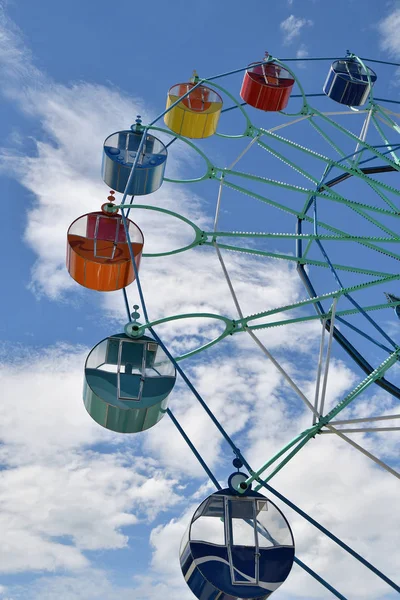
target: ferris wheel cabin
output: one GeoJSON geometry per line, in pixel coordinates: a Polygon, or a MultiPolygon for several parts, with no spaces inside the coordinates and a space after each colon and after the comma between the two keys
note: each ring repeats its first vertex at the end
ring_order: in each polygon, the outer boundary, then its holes
{"type": "MultiPolygon", "coordinates": [[[[203,85],[199,85],[185,98],[164,115],[164,121],[168,128],[180,135],[194,139],[207,138],[214,134],[216,131],[223,103],[219,94],[213,90],[203,85]]],[[[180,97],[195,87],[195,83],[183,83],[172,86],[168,93],[166,109],[178,101],[180,97]]]]}
{"type": "MultiPolygon", "coordinates": [[[[102,175],[104,182],[117,192],[124,193],[126,188],[131,171],[142,137],[142,133],[129,130],[114,133],[105,140],[103,152],[102,175]]],[[[133,177],[126,193],[131,196],[136,195],[146,195],[154,192],[162,185],[167,157],[167,150],[164,144],[157,138],[147,133],[146,139],[142,147],[133,177]]]]}
{"type": "Polygon", "coordinates": [[[250,599],[264,600],[283,583],[290,573],[294,558],[294,541],[289,525],[280,510],[269,500],[259,493],[249,490],[244,497],[236,495],[229,489],[223,489],[209,496],[197,509],[181,542],[180,556],[181,568],[186,582],[196,597],[201,600],[225,600],[250,599]]]}
{"type": "Polygon", "coordinates": [[[336,102],[350,106],[361,106],[366,102],[377,77],[374,71],[368,67],[364,68],[362,64],[355,59],[349,58],[333,62],[324,85],[323,90],[326,95],[336,102]]]}
{"type": "Polygon", "coordinates": [[[294,83],[294,79],[286,69],[275,63],[271,62],[267,62],[263,64],[252,63],[245,73],[240,93],[241,98],[249,105],[255,108],[265,111],[281,111],[287,106],[294,83]]]}
{"type": "MultiPolygon", "coordinates": [[[[115,214],[108,214],[99,211],[83,215],[74,221],[69,228],[67,234],[67,253],[66,266],[71,277],[81,285],[90,289],[101,291],[113,291],[124,288],[134,280],[135,274],[121,215],[115,214]]],[[[139,268],[144,242],[143,234],[136,224],[127,219],[132,249],[137,269],[139,268]]]]}
{"type": "Polygon", "coordinates": [[[174,386],[176,379],[176,372],[173,365],[157,342],[148,336],[132,339],[123,332],[105,339],[93,348],[86,360],[83,398],[86,409],[91,417],[98,423],[109,430],[121,433],[134,433],[148,429],[157,423],[164,415],[167,409],[168,397],[174,386]]]}

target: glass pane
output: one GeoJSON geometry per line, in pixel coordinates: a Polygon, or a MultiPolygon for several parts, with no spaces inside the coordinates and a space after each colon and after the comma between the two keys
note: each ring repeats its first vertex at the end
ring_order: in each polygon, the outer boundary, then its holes
{"type": "Polygon", "coordinates": [[[129,220],[128,219],[129,232],[130,238],[132,243],[138,243],[142,244],[144,240],[142,234],[140,230],[136,225],[136,224],[129,220]]]}
{"type": "Polygon", "coordinates": [[[200,516],[192,525],[190,535],[191,541],[203,541],[205,542],[223,546],[225,543],[224,522],[220,517],[209,518],[211,517],[200,516]]]}
{"type": "Polygon", "coordinates": [[[221,496],[216,496],[209,499],[208,503],[203,512],[203,515],[209,517],[215,517],[224,518],[224,498],[221,496]]]}
{"type": "Polygon", "coordinates": [[[85,215],[76,220],[70,227],[68,231],[68,234],[76,235],[79,236],[84,237],[86,236],[87,226],[87,219],[88,215],[85,215]]]}
{"type": "Polygon", "coordinates": [[[175,377],[175,368],[172,362],[168,358],[160,346],[155,342],[148,342],[146,348],[146,372],[145,370],[146,377],[153,377],[168,376],[175,377]]]}
{"type": "Polygon", "coordinates": [[[189,537],[190,523],[186,529],[181,541],[179,554],[181,557],[183,553],[189,540],[189,537]]]}
{"type": "Polygon", "coordinates": [[[137,369],[141,370],[143,365],[143,358],[145,346],[142,342],[138,341],[125,340],[121,342],[120,359],[120,366],[128,365],[133,369],[137,369]]]}
{"type": "Polygon", "coordinates": [[[235,499],[229,499],[230,507],[230,514],[231,518],[238,518],[245,519],[250,518],[251,520],[254,516],[254,502],[251,498],[250,500],[239,498],[235,499]]]}
{"type": "Polygon", "coordinates": [[[255,542],[254,523],[253,519],[232,519],[232,545],[238,546],[242,546],[255,547],[255,542]]]}
{"type": "Polygon", "coordinates": [[[261,547],[267,547],[271,544],[267,543],[268,539],[274,546],[289,545],[289,546],[293,545],[293,537],[285,519],[275,505],[268,501],[257,501],[257,520],[261,530],[258,534],[259,543],[261,547]]]}
{"type": "Polygon", "coordinates": [[[277,545],[276,540],[272,537],[270,533],[262,524],[258,519],[257,522],[257,529],[258,543],[260,548],[269,548],[277,545]]]}
{"type": "Polygon", "coordinates": [[[86,368],[99,368],[105,362],[106,358],[106,354],[108,339],[105,339],[94,348],[90,353],[87,359],[86,368]]]}
{"type": "Polygon", "coordinates": [[[154,363],[154,367],[161,375],[166,376],[175,376],[175,368],[172,362],[168,358],[162,348],[158,346],[156,355],[154,363]]]}
{"type": "Polygon", "coordinates": [[[193,522],[202,515],[209,500],[207,497],[201,504],[196,511],[193,517],[193,522]]]}

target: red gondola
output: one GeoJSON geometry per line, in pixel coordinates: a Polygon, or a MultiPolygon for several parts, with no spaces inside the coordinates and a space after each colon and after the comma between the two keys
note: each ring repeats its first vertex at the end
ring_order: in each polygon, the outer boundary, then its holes
{"type": "Polygon", "coordinates": [[[281,111],[287,106],[294,83],[294,79],[286,69],[275,63],[271,62],[267,62],[263,64],[252,63],[245,73],[240,94],[241,97],[246,103],[255,108],[266,111],[281,111]]]}

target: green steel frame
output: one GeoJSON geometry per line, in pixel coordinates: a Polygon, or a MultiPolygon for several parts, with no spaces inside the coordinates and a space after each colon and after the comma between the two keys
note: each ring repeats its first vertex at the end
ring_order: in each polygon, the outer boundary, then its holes
{"type": "MultiPolygon", "coordinates": [[[[250,144],[229,169],[216,166],[196,144],[178,135],[173,135],[200,155],[205,163],[205,173],[197,178],[164,180],[179,184],[197,183],[209,179],[219,183],[217,211],[213,231],[203,231],[189,219],[175,212],[157,207],[126,202],[126,191],[120,206],[122,210],[131,208],[157,211],[179,219],[194,230],[193,241],[182,247],[165,252],[143,255],[150,257],[173,255],[200,246],[213,247],[216,251],[239,315],[237,319],[206,312],[175,315],[152,321],[148,317],[138,276],[137,281],[146,323],[140,326],[141,334],[149,330],[159,339],[152,328],[163,323],[192,318],[214,319],[221,322],[223,330],[215,339],[175,359],[182,360],[209,348],[229,335],[241,332],[247,332],[275,365],[313,413],[313,425],[297,435],[255,472],[247,463],[178,366],[179,371],[239,458],[242,458],[251,476],[237,491],[242,494],[253,481],[258,482],[257,490],[264,486],[277,473],[315,436],[322,433],[335,433],[368,456],[389,472],[400,478],[400,474],[349,439],[337,426],[362,421],[398,418],[398,414],[340,421],[333,420],[375,382],[380,380],[400,358],[400,347],[393,343],[394,348],[389,349],[380,344],[390,355],[332,409],[323,415],[323,404],[328,370],[334,320],[348,315],[363,314],[368,317],[369,312],[399,306],[400,300],[387,303],[361,306],[352,301],[354,308],[337,309],[338,300],[351,298],[350,294],[400,279],[399,269],[389,272],[331,262],[323,251],[324,260],[309,259],[310,248],[314,245],[321,247],[322,242],[338,242],[355,243],[396,261],[400,260],[400,255],[380,244],[395,244],[400,242],[399,228],[395,221],[391,228],[387,223],[388,218],[399,219],[400,211],[389,195],[400,196],[400,190],[370,176],[360,166],[365,153],[381,161],[382,170],[400,171],[400,162],[397,155],[400,145],[388,139],[382,124],[398,135],[400,128],[391,117],[391,111],[384,110],[371,95],[367,107],[357,112],[366,116],[361,134],[357,136],[331,118],[334,113],[324,113],[309,104],[306,94],[296,76],[286,63],[292,59],[279,60],[269,56],[270,61],[278,62],[290,72],[300,89],[301,107],[297,113],[283,113],[290,117],[298,117],[284,126],[292,125],[305,119],[339,156],[337,160],[307,148],[277,133],[282,126],[268,130],[254,126],[245,109],[226,89],[215,83],[215,79],[245,70],[241,69],[206,79],[196,78],[195,84],[207,83],[223,92],[234,103],[233,107],[240,111],[244,119],[244,132],[234,135],[218,134],[220,138],[235,139],[250,138],[250,144]],[[246,316],[242,312],[219,249],[288,261],[304,267],[318,267],[330,269],[339,285],[338,289],[281,307],[246,316]],[[313,406],[256,336],[254,332],[258,330],[314,320],[321,320],[323,333],[327,323],[331,323],[326,361],[322,397],[318,407],[318,397],[313,406]],[[217,230],[219,203],[224,187],[245,194],[314,227],[314,233],[229,232],[217,230]],[[239,171],[232,168],[254,143],[311,182],[311,187],[304,187],[239,171]],[[386,234],[381,236],[355,235],[319,219],[316,212],[316,203],[322,200],[326,203],[338,204],[349,209],[386,234]],[[350,199],[334,190],[325,179],[332,169],[336,169],[343,177],[354,176],[367,185],[386,206],[377,206],[350,199]],[[301,249],[302,242],[308,242],[305,250],[295,255],[266,251],[240,245],[219,243],[226,238],[238,240],[249,239],[295,240],[301,249]],[[267,197],[268,192],[260,194],[244,187],[247,182],[255,182],[269,190],[280,189],[305,200],[300,211],[267,197]],[[326,167],[322,181],[271,144],[281,143],[285,148],[299,152],[322,163],[326,167]],[[320,124],[321,122],[356,145],[356,150],[348,156],[320,124]],[[346,287],[340,284],[336,271],[350,272],[367,278],[361,283],[346,287]],[[382,145],[371,145],[365,140],[371,123],[382,140],[382,145]],[[298,315],[296,311],[307,306],[319,308],[316,315],[298,315]],[[272,321],[268,318],[291,310],[289,318],[272,321]],[[321,309],[321,301],[332,299],[332,305],[328,311],[321,309]],[[314,215],[307,214],[314,205],[314,215]],[[254,325],[260,319],[268,320],[254,325]],[[270,468],[269,475],[261,477],[270,468]]],[[[171,136],[171,131],[154,125],[168,111],[164,112],[149,125],[142,128],[143,134],[152,129],[171,136]]],[[[374,61],[350,55],[364,65],[364,61],[392,64],[384,61],[374,61]]],[[[400,430],[397,427],[371,429],[377,431],[400,430]]],[[[321,359],[324,340],[322,332],[321,347],[321,359]]],[[[319,58],[302,60],[334,60],[319,58]]],[[[355,432],[369,429],[350,429],[355,432]]],[[[180,99],[167,110],[173,109],[180,99]]]]}

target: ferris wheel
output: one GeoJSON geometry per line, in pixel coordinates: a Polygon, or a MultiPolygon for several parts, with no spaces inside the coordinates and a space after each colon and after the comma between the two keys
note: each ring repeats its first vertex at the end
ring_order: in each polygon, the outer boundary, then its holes
{"type": "Polygon", "coordinates": [[[269,481],[315,436],[322,445],[324,435],[336,435],[388,472],[387,476],[400,477],[394,468],[355,441],[349,434],[399,431],[396,421],[400,415],[373,411],[363,417],[340,418],[341,412],[356,403],[361,393],[376,386],[396,399],[400,399],[395,370],[400,353],[387,322],[400,317],[399,191],[396,186],[396,173],[400,170],[397,114],[386,106],[391,101],[374,97],[377,75],[368,64],[381,62],[347,53],[344,58],[303,60],[325,60],[330,64],[322,93],[307,93],[290,64],[297,59],[281,60],[267,54],[263,59],[226,73],[201,79],[196,72],[190,81],[173,85],[168,92],[166,109],[147,126],[138,118],[130,128],[113,133],[104,141],[102,178],[111,191],[99,210],[76,218],[67,232],[67,268],[73,279],[86,288],[103,292],[123,290],[128,322],[123,330],[99,342],[88,355],[84,370],[84,404],[90,416],[101,426],[118,433],[137,433],[155,426],[167,414],[217,489],[201,503],[191,519],[181,545],[180,560],[183,577],[196,598],[203,600],[267,599],[287,578],[294,562],[338,598],[346,598],[295,554],[295,542],[288,520],[272,498],[288,506],[368,568],[391,588],[400,593],[400,586],[272,486],[269,481]],[[247,336],[261,355],[275,367],[301,403],[309,409],[309,425],[270,457],[261,457],[258,465],[250,465],[184,371],[184,360],[200,353],[207,361],[207,350],[230,336],[247,336]],[[157,257],[191,251],[200,245],[215,254],[235,308],[233,315],[204,312],[168,315],[152,321],[140,280],[139,269],[142,256],[157,257]],[[239,298],[225,258],[228,251],[292,265],[304,287],[305,299],[249,314],[239,298]],[[169,402],[178,374],[232,450],[234,471],[223,488],[169,407],[169,402]],[[313,395],[306,394],[294,380],[284,363],[275,357],[259,334],[274,328],[290,328],[312,323],[319,331],[319,359],[314,366],[316,377],[313,395]],[[177,186],[213,183],[217,190],[214,226],[207,232],[187,217],[165,208],[137,203],[137,197],[154,194],[166,180],[177,186]],[[182,222],[193,230],[193,240],[180,248],[151,255],[143,253],[146,234],[129,217],[138,209],[156,211],[182,222]],[[158,325],[192,318],[213,320],[219,327],[217,336],[182,355],[174,356],[158,334],[158,325]],[[259,232],[221,230],[219,224],[226,194],[259,202],[265,211],[259,232]],[[336,404],[326,409],[327,383],[334,348],[340,348],[352,361],[358,376],[356,386],[336,404]],[[177,142],[204,161],[204,170],[199,176],[181,181],[164,176],[168,157],[177,142]],[[238,150],[232,160],[222,165],[208,155],[202,141],[212,136],[238,150]],[[220,85],[220,81],[242,72],[242,87],[234,93],[220,85]],[[252,152],[265,151],[265,171],[255,174],[252,152]],[[126,287],[135,281],[140,303],[131,308],[126,287]],[[235,113],[235,133],[223,133],[224,119],[235,113]],[[263,127],[257,124],[268,113],[273,126],[263,127]],[[274,178],[277,163],[286,180],[274,178]],[[277,222],[279,231],[270,231],[277,222]]]}

